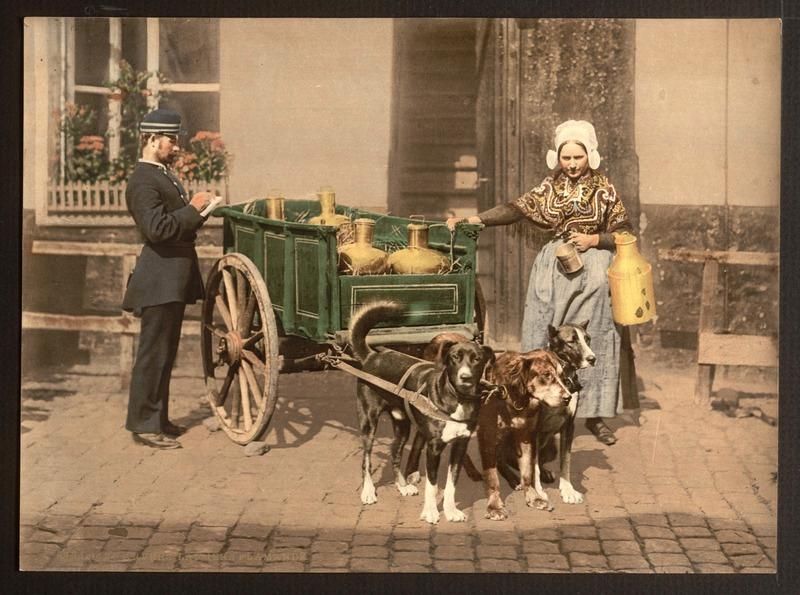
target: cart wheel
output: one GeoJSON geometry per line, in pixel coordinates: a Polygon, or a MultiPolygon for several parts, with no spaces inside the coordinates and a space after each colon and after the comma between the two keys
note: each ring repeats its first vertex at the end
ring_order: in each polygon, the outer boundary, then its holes
{"type": "Polygon", "coordinates": [[[475,285],[475,301],[474,312],[475,320],[478,330],[478,342],[483,343],[486,323],[486,304],[485,299],[480,282],[476,278],[475,285]]]}
{"type": "Polygon", "coordinates": [[[275,409],[279,367],[277,327],[271,303],[264,279],[251,260],[242,254],[232,253],[224,256],[213,266],[208,278],[202,316],[201,346],[208,401],[228,436],[237,444],[246,444],[259,438],[264,432],[275,409]]]}

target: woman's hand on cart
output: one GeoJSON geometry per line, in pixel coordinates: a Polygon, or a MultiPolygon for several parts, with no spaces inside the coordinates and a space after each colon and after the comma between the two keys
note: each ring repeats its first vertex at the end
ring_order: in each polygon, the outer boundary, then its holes
{"type": "Polygon", "coordinates": [[[456,229],[457,225],[463,223],[475,225],[483,225],[483,224],[479,216],[475,215],[466,218],[460,217],[451,217],[446,220],[446,225],[450,231],[454,231],[456,229]]]}

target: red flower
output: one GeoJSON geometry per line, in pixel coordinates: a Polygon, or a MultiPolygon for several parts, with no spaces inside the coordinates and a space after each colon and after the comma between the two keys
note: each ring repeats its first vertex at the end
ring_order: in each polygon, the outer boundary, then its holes
{"type": "Polygon", "coordinates": [[[81,136],[78,144],[76,145],[76,149],[81,150],[86,150],[96,152],[102,152],[104,148],[104,141],[103,137],[94,135],[81,136]]]}

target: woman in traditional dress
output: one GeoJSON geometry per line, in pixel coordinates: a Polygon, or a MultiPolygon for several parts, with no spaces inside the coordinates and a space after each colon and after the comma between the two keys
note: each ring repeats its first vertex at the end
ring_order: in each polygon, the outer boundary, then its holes
{"type": "Polygon", "coordinates": [[[613,232],[633,232],[627,213],[608,178],[597,170],[600,160],[594,127],[589,122],[569,120],[559,125],[555,130],[554,148],[547,153],[547,166],[554,171],[537,186],[512,202],[500,205],[467,219],[451,218],[446,222],[452,230],[459,221],[490,226],[505,225],[526,219],[538,228],[551,232],[554,236],[538,253],[532,268],[524,311],[521,346],[524,351],[546,347],[548,342],[548,325],[577,324],[589,320],[588,329],[597,361],[595,366],[578,371],[582,388],[576,416],[586,419],[586,427],[605,445],[616,443],[614,432],[602,421],[622,412],[623,404],[620,391],[621,365],[623,390],[627,402],[637,406],[635,375],[629,333],[613,322],[607,274],[615,248],[613,232]],[[567,273],[557,264],[556,249],[564,243],[572,243],[579,252],[584,267],[577,272],[567,273]]]}

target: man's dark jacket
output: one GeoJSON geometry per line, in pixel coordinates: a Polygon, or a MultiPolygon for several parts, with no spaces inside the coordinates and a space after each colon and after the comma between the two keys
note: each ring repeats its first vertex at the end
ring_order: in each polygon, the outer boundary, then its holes
{"type": "Polygon", "coordinates": [[[204,296],[203,285],[194,244],[197,229],[202,225],[204,220],[196,209],[188,203],[184,190],[177,180],[162,167],[151,163],[139,162],[128,181],[126,192],[126,201],[128,209],[135,221],[144,243],[143,249],[128,283],[122,306],[124,310],[140,313],[142,308],[172,302],[193,303],[204,296]]]}

